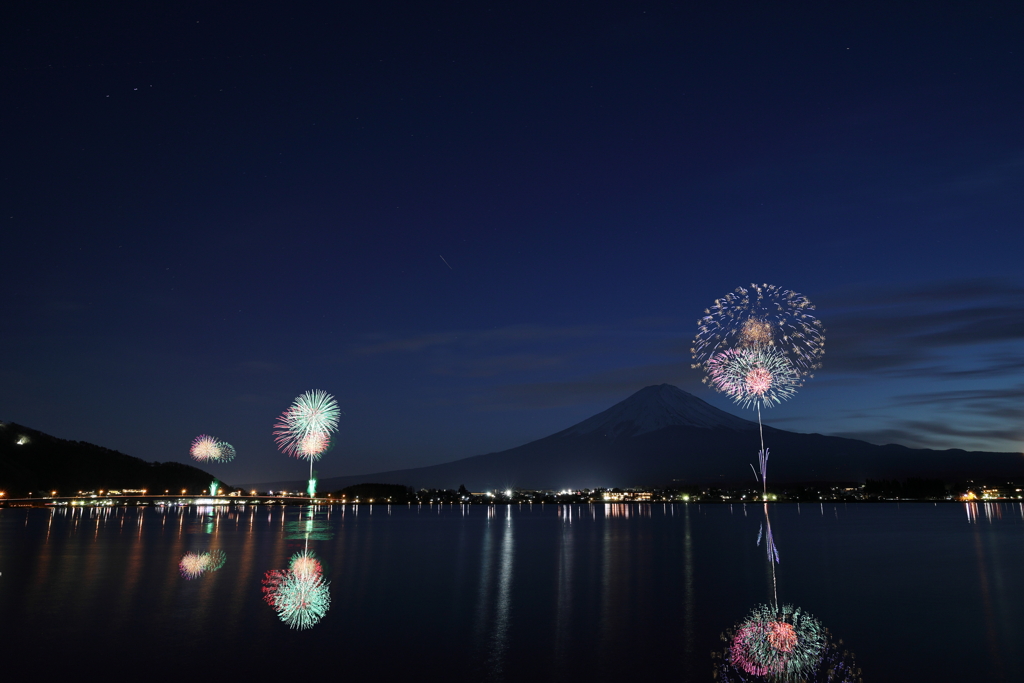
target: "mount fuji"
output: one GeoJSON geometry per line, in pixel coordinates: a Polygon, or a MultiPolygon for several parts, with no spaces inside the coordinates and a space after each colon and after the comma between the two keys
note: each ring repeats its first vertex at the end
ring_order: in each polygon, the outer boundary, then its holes
{"type": "MultiPolygon", "coordinates": [[[[731,415],[676,387],[664,384],[644,388],[612,407],[562,431],[515,448],[426,467],[321,479],[318,488],[325,491],[365,482],[402,484],[418,488],[456,488],[462,484],[475,491],[517,487],[532,489],[572,489],[610,487],[756,484],[750,464],[756,463],[760,442],[757,423],[731,415]]],[[[791,432],[764,426],[764,441],[770,452],[769,481],[781,483],[857,481],[914,477],[940,478],[957,480],[986,477],[1024,478],[1024,454],[912,449],[897,445],[880,446],[853,439],[791,432]]],[[[254,485],[260,489],[304,488],[306,482],[279,482],[254,485]]]]}

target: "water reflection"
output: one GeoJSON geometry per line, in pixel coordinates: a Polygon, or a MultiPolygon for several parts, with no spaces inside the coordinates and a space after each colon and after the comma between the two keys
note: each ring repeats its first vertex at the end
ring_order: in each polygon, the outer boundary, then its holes
{"type": "Polygon", "coordinates": [[[515,544],[513,506],[488,506],[487,519],[481,550],[481,569],[476,620],[476,633],[478,641],[483,643],[486,654],[485,664],[488,674],[488,680],[497,681],[505,680],[512,625],[512,603],[515,544]],[[493,558],[495,542],[500,534],[497,550],[497,563],[493,558]]]}
{"type": "Polygon", "coordinates": [[[324,579],[322,564],[309,546],[311,541],[329,540],[334,537],[331,525],[325,513],[318,514],[316,506],[310,505],[308,509],[300,512],[300,520],[286,523],[281,515],[286,539],[300,539],[304,541],[303,550],[292,555],[287,569],[272,569],[265,572],[262,582],[263,600],[273,608],[280,620],[293,629],[303,630],[311,628],[320,622],[330,608],[330,582],[324,579]]]}
{"type": "Polygon", "coordinates": [[[744,620],[720,636],[726,644],[723,650],[713,653],[715,678],[725,683],[759,681],[796,681],[840,683],[861,683],[861,671],[856,665],[854,654],[845,648],[842,640],[836,641],[828,630],[814,617],[791,605],[760,605],[744,620]]]}
{"type": "Polygon", "coordinates": [[[189,580],[198,578],[203,574],[207,572],[215,572],[223,567],[226,561],[226,554],[220,550],[212,550],[214,551],[200,553],[194,552],[186,552],[182,557],[179,563],[179,570],[182,576],[189,580]]]}
{"type": "Polygon", "coordinates": [[[726,646],[721,652],[713,652],[715,678],[722,681],[824,681],[840,683],[858,683],[862,672],[857,668],[853,654],[844,648],[841,640],[836,642],[818,620],[798,607],[780,604],[778,598],[777,566],[780,562],[768,502],[763,503],[764,520],[759,527],[756,545],[764,544],[770,575],[770,587],[772,603],[755,607],[747,618],[720,636],[726,646]]]}

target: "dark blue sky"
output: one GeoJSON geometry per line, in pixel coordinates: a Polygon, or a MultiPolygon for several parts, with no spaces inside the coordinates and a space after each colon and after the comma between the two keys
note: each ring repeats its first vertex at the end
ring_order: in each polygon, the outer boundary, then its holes
{"type": "Polygon", "coordinates": [[[98,3],[38,3],[0,16],[4,315],[0,347],[0,418],[156,461],[187,460],[191,438],[208,432],[237,446],[237,461],[208,469],[234,484],[302,476],[303,465],[275,452],[272,422],[300,392],[317,388],[334,393],[344,409],[337,447],[317,466],[323,477],[440,462],[508,448],[567,427],[649,384],[670,382],[738,415],[754,417],[704,388],[688,357],[697,317],[715,298],[750,282],[775,284],[809,296],[828,330],[824,368],[793,400],[765,415],[777,427],[919,446],[1024,451],[1024,125],[1024,7],[1019,3],[586,3],[377,3],[213,8],[204,3],[98,8],[98,3]]]}

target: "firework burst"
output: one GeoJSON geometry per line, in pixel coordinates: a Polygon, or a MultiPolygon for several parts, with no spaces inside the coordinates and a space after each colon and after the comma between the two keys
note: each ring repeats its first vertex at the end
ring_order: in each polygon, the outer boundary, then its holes
{"type": "Polygon", "coordinates": [[[274,436],[279,448],[287,454],[303,459],[315,460],[328,448],[331,433],[336,431],[340,413],[340,409],[334,397],[322,391],[314,390],[305,393],[296,398],[292,405],[280,416],[275,424],[274,436]]]}
{"type": "Polygon", "coordinates": [[[217,459],[218,462],[228,462],[234,459],[236,455],[236,449],[231,444],[221,441],[217,443],[220,453],[217,459]]]}
{"type": "Polygon", "coordinates": [[[767,408],[778,404],[794,395],[801,382],[799,374],[791,362],[776,347],[760,344],[734,349],[727,349],[714,354],[707,362],[707,378],[714,389],[724,393],[743,407],[767,408]]]}
{"type": "Polygon", "coordinates": [[[220,442],[214,437],[203,434],[197,437],[193,440],[190,450],[192,458],[200,462],[216,461],[220,459],[221,455],[220,442]]]}
{"type": "Polygon", "coordinates": [[[319,459],[323,453],[327,451],[330,445],[330,436],[322,432],[312,432],[300,438],[295,447],[295,453],[299,458],[313,460],[319,459]]]}
{"type": "Polygon", "coordinates": [[[794,367],[799,377],[813,377],[813,372],[821,367],[824,352],[825,330],[814,314],[814,305],[802,294],[767,284],[759,285],[753,284],[748,288],[740,287],[714,302],[697,322],[698,330],[691,351],[695,367],[707,369],[709,361],[722,351],[757,346],[776,348],[794,367]]]}

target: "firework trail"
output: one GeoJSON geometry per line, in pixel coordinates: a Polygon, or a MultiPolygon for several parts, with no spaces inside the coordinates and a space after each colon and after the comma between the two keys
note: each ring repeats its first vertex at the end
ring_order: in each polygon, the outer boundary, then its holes
{"type": "Polygon", "coordinates": [[[767,558],[771,568],[772,576],[772,583],[774,604],[778,606],[776,566],[775,565],[780,563],[779,554],[775,542],[771,526],[767,500],[763,504],[764,508],[765,522],[759,529],[756,545],[759,546],[763,537],[765,540],[765,547],[767,558]],[[767,529],[767,534],[762,533],[767,529]]]}
{"type": "Polygon", "coordinates": [[[716,678],[724,683],[758,681],[806,681],[810,683],[854,683],[860,680],[861,670],[857,668],[853,654],[841,648],[843,644],[841,640],[837,643],[815,618],[790,605],[779,608],[763,605],[756,608],[745,620],[722,636],[726,646],[723,651],[714,653],[716,678]]]}
{"type": "Polygon", "coordinates": [[[340,409],[334,397],[318,389],[304,393],[295,399],[292,405],[280,416],[275,424],[274,435],[279,448],[287,454],[310,462],[310,498],[315,492],[315,483],[312,467],[313,461],[320,458],[330,447],[331,434],[337,431],[340,409]]]}
{"type": "Polygon", "coordinates": [[[766,467],[768,452],[764,446],[761,407],[771,407],[792,396],[800,384],[800,378],[792,364],[782,353],[771,347],[758,344],[738,349],[730,349],[717,353],[708,360],[706,380],[710,380],[712,387],[724,393],[745,408],[755,406],[757,410],[761,448],[759,455],[763,493],[766,498],[766,467]]]}

